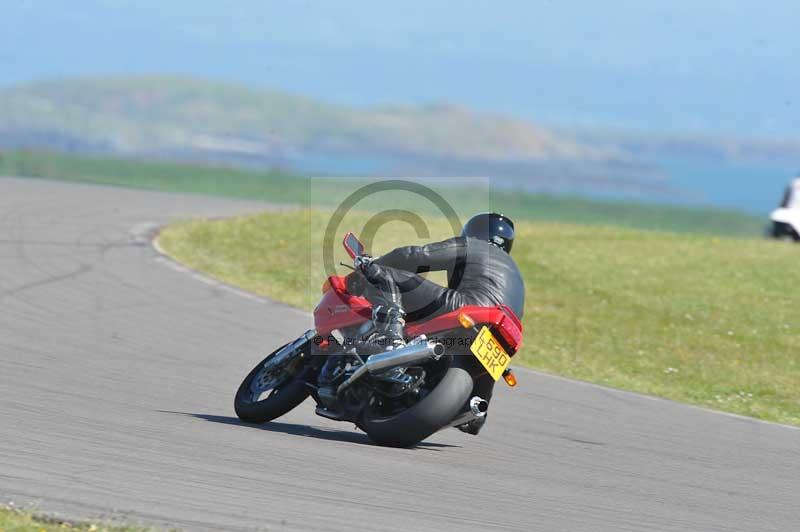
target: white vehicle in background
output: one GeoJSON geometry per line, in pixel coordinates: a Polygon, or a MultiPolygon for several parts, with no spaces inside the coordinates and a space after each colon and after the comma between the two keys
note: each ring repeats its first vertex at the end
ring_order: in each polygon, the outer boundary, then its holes
{"type": "Polygon", "coordinates": [[[783,200],[779,208],[773,211],[771,215],[772,225],[772,236],[777,239],[790,238],[797,242],[800,242],[800,178],[796,178],[787,188],[783,200]]]}

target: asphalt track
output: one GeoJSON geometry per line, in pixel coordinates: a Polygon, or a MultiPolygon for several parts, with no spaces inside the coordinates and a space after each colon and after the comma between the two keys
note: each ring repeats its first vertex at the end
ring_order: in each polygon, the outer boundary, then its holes
{"type": "MultiPolygon", "coordinates": [[[[450,428],[409,451],[376,447],[351,426],[315,417],[310,401],[277,422],[259,427],[240,424],[234,417],[231,398],[241,378],[264,352],[308,328],[309,316],[285,306],[240,294],[178,270],[153,250],[146,236],[154,227],[179,218],[231,215],[265,208],[255,203],[3,177],[0,181],[0,501],[33,506],[46,513],[75,518],[97,517],[194,530],[305,530],[800,531],[800,431],[530,372],[520,372],[520,386],[512,391],[500,386],[485,432],[476,439],[450,428]]],[[[535,330],[525,340],[535,344],[535,330]]]]}

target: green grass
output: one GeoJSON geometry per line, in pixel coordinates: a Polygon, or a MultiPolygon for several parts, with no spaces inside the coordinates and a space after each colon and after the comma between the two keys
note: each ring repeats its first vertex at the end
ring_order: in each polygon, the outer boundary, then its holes
{"type": "Polygon", "coordinates": [[[0,175],[44,178],[76,182],[119,186],[185,193],[192,193],[239,198],[266,200],[285,203],[305,203],[308,198],[308,185],[301,179],[283,172],[275,171],[257,173],[230,168],[183,164],[171,162],[158,162],[99,157],[80,156],[51,152],[17,150],[0,153],[0,175]]]}
{"type": "MultiPolygon", "coordinates": [[[[204,194],[312,206],[336,205],[354,188],[352,180],[345,186],[335,179],[313,180],[279,171],[250,171],[225,167],[80,156],[48,152],[19,150],[0,153],[0,175],[16,175],[178,192],[204,194]]],[[[453,192],[452,188],[442,191],[447,198],[457,196],[460,213],[473,212],[490,208],[502,211],[517,219],[558,221],[567,223],[613,225],[642,229],[719,235],[759,237],[763,232],[765,220],[733,210],[701,209],[619,202],[596,201],[577,198],[545,196],[493,189],[490,194],[477,190],[453,192]]],[[[414,210],[419,211],[421,206],[414,204],[414,210]]],[[[427,213],[434,214],[432,207],[427,213]]]]}
{"type": "MultiPolygon", "coordinates": [[[[521,222],[513,254],[526,278],[525,346],[516,362],[552,373],[774,421],[800,425],[800,329],[797,290],[800,285],[800,247],[766,240],[728,238],[547,222],[521,222]]],[[[331,214],[314,210],[298,212],[268,213],[219,221],[196,220],[176,224],[163,231],[159,244],[177,260],[225,281],[305,309],[314,307],[324,275],[319,258],[320,236],[331,214]]],[[[414,243],[405,225],[393,221],[377,232],[375,255],[399,244],[414,243]]],[[[351,212],[339,231],[362,229],[369,214],[351,212]]],[[[431,239],[447,237],[448,227],[443,220],[430,219],[431,239]]],[[[341,251],[336,261],[346,259],[341,251]]]]}
{"type": "Polygon", "coordinates": [[[64,521],[42,516],[25,511],[0,506],[0,532],[53,532],[60,531],[107,532],[144,532],[148,529],[138,527],[116,526],[96,523],[64,521]]]}

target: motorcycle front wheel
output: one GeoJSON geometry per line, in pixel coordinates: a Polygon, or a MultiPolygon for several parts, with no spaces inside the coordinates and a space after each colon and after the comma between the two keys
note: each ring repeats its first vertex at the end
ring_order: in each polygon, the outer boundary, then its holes
{"type": "MultiPolygon", "coordinates": [[[[302,362],[294,357],[286,364],[279,368],[270,368],[268,364],[271,358],[286,348],[290,344],[286,344],[269,355],[257,365],[245,378],[236,393],[234,404],[236,415],[243,421],[251,423],[264,423],[275,419],[287,413],[299,405],[308,397],[310,392],[304,381],[295,377],[302,362]]],[[[304,348],[298,348],[298,353],[304,348]]]]}

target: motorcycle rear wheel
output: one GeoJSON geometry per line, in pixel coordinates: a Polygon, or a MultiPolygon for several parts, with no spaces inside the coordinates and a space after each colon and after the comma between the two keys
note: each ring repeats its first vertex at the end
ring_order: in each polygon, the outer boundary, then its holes
{"type": "Polygon", "coordinates": [[[367,408],[358,425],[374,442],[380,445],[394,447],[410,447],[415,445],[447,425],[459,414],[469,398],[475,384],[470,373],[461,365],[461,356],[455,356],[448,370],[433,390],[415,405],[397,414],[387,417],[381,416],[367,408]]]}
{"type": "Polygon", "coordinates": [[[236,414],[242,421],[259,424],[271,421],[287,413],[299,405],[309,396],[310,392],[304,381],[296,378],[288,373],[270,389],[264,389],[262,393],[270,392],[266,398],[255,397],[253,389],[254,381],[259,378],[263,378],[264,365],[272,357],[286,346],[284,345],[266,357],[246,376],[236,393],[234,404],[236,414]]]}

